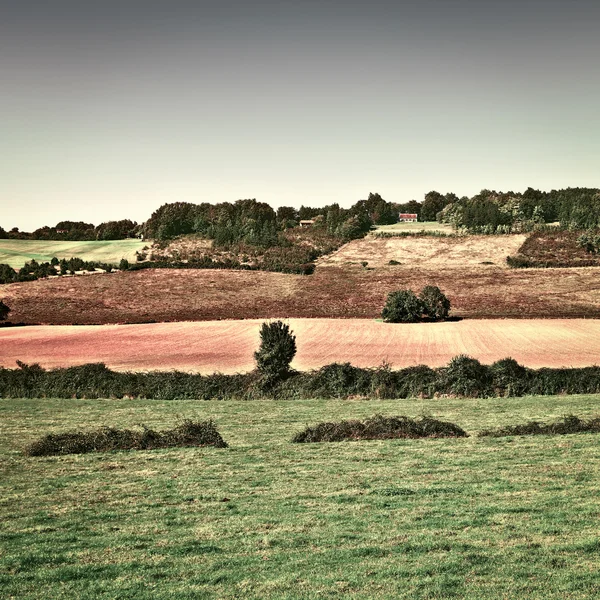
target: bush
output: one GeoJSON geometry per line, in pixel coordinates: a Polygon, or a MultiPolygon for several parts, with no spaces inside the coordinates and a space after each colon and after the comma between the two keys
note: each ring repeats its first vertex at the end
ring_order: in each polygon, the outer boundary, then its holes
{"type": "Polygon", "coordinates": [[[370,371],[353,366],[349,363],[333,363],[323,367],[314,373],[308,386],[308,395],[315,397],[319,397],[340,398],[357,395],[366,395],[371,391],[370,371]]]}
{"type": "Polygon", "coordinates": [[[421,319],[424,311],[424,307],[423,303],[412,291],[407,289],[389,293],[384,307],[382,311],[382,317],[385,322],[397,323],[400,322],[416,322],[421,319]]]}
{"type": "Polygon", "coordinates": [[[435,391],[436,383],[438,376],[435,370],[425,365],[418,365],[411,367],[407,367],[396,372],[396,382],[395,397],[401,398],[418,397],[432,397],[435,391]]]}
{"type": "Polygon", "coordinates": [[[581,419],[573,415],[570,415],[563,418],[563,420],[552,424],[546,424],[535,421],[531,421],[525,424],[508,426],[501,428],[484,430],[479,433],[479,437],[500,437],[518,435],[561,435],[579,433],[600,433],[600,418],[594,418],[587,421],[581,419]]]}
{"type": "Polygon", "coordinates": [[[262,376],[264,384],[269,387],[286,378],[290,372],[290,364],[296,353],[296,338],[290,330],[288,325],[280,321],[268,322],[262,324],[260,332],[261,343],[258,351],[254,353],[258,371],[262,376]]]}
{"type": "Polygon", "coordinates": [[[424,308],[423,311],[426,316],[436,321],[445,319],[448,317],[450,310],[450,302],[443,292],[436,286],[425,286],[422,290],[419,296],[424,308]]]}
{"type": "Polygon", "coordinates": [[[483,397],[491,395],[492,391],[491,387],[492,381],[491,371],[489,367],[480,363],[477,359],[464,355],[460,355],[452,358],[448,366],[441,371],[441,387],[444,392],[460,396],[483,397]]]}
{"type": "Polygon", "coordinates": [[[294,443],[329,442],[348,440],[363,440],[403,438],[407,439],[426,438],[468,437],[467,433],[455,424],[436,420],[429,417],[423,417],[417,420],[404,416],[390,417],[376,415],[363,421],[351,420],[334,423],[323,422],[313,427],[308,427],[294,436],[292,441],[294,443]]]}
{"type": "Polygon", "coordinates": [[[119,267],[118,265],[119,270],[124,271],[128,270],[130,266],[128,259],[122,258],[119,263],[119,267]]]}
{"type": "Polygon", "coordinates": [[[0,264],[0,284],[5,284],[15,282],[17,279],[17,272],[10,265],[6,264],[0,264]]]}
{"type": "Polygon", "coordinates": [[[8,316],[8,315],[11,310],[3,301],[0,301],[0,321],[4,321],[8,316]]]}
{"type": "Polygon", "coordinates": [[[182,447],[213,446],[219,448],[225,448],[229,446],[221,437],[212,421],[200,422],[185,420],[182,424],[171,430],[155,431],[144,426],[138,431],[105,427],[90,432],[69,432],[57,434],[49,434],[34,442],[25,448],[24,453],[29,456],[45,456],[138,449],[144,450],[161,448],[182,447]]]}
{"type": "Polygon", "coordinates": [[[528,388],[528,370],[513,359],[509,357],[495,362],[490,367],[493,385],[496,391],[506,396],[519,396],[524,394],[528,388]]]}

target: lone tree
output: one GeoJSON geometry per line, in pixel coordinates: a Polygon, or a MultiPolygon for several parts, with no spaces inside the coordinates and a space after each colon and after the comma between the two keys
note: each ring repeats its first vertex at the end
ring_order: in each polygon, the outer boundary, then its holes
{"type": "Polygon", "coordinates": [[[450,301],[440,289],[438,286],[427,286],[422,289],[419,297],[423,304],[424,308],[424,314],[432,319],[437,321],[446,319],[448,317],[450,310],[450,301]]]}
{"type": "Polygon", "coordinates": [[[264,383],[268,386],[272,385],[286,378],[290,372],[290,364],[296,353],[296,336],[290,331],[289,326],[281,321],[275,321],[273,322],[266,322],[262,324],[260,332],[261,343],[259,349],[254,354],[258,371],[263,377],[264,383]]]}
{"type": "Polygon", "coordinates": [[[11,310],[3,301],[0,301],[0,321],[4,321],[7,318],[8,314],[11,310]]]}
{"type": "Polygon", "coordinates": [[[411,290],[407,289],[388,293],[387,301],[382,311],[382,317],[384,321],[393,323],[406,322],[416,322],[421,320],[424,310],[424,303],[411,290]]]}

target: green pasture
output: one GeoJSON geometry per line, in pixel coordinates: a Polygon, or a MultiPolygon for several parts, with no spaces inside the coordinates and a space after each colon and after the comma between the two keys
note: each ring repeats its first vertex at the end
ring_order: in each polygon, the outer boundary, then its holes
{"type": "Polygon", "coordinates": [[[130,261],[135,261],[135,252],[140,251],[148,243],[137,239],[131,239],[108,241],[48,241],[26,240],[0,239],[0,264],[8,264],[14,268],[21,268],[24,263],[33,259],[39,262],[48,262],[54,257],[67,259],[77,257],[87,261],[94,261],[112,264],[118,264],[122,257],[130,261]]]}
{"type": "Polygon", "coordinates": [[[564,436],[371,441],[291,445],[290,437],[309,423],[382,414],[430,415],[457,423],[472,434],[486,427],[517,423],[530,419],[551,420],[569,413],[587,417],[600,413],[598,395],[504,399],[241,401],[56,400],[0,400],[0,594],[3,598],[152,599],[240,598],[249,599],[376,598],[568,599],[600,597],[600,438],[592,433],[564,436]],[[25,444],[44,433],[106,425],[124,427],[141,423],[164,429],[184,418],[214,419],[230,449],[177,449],[39,458],[26,458],[20,451],[25,444]]]}
{"type": "Polygon", "coordinates": [[[390,225],[380,225],[376,226],[376,231],[400,232],[405,231],[409,232],[430,231],[438,231],[448,233],[453,233],[454,231],[451,225],[439,223],[434,221],[435,222],[403,222],[390,225]]]}

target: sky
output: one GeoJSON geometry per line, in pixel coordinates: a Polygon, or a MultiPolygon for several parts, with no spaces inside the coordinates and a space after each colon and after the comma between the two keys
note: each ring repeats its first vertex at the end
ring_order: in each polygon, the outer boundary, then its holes
{"type": "Polygon", "coordinates": [[[215,2],[166,0],[36,1],[3,2],[0,12],[0,226],[27,230],[69,219],[95,223],[126,218],[142,222],[164,202],[220,202],[252,197],[276,206],[319,206],[336,202],[345,208],[375,191],[391,202],[419,201],[430,190],[471,196],[483,189],[524,191],[529,186],[546,190],[571,186],[600,187],[600,35],[600,2],[573,0],[421,0],[417,2],[378,0],[220,0],[215,2]]]}

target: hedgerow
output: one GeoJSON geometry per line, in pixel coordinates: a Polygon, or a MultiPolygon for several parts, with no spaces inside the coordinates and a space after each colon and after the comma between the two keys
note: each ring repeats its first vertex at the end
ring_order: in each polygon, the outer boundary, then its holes
{"type": "Polygon", "coordinates": [[[115,372],[101,363],[47,370],[36,364],[30,365],[20,362],[16,369],[0,368],[0,398],[116,398],[213,400],[266,398],[297,399],[321,397],[326,398],[346,398],[356,396],[379,398],[439,397],[450,396],[479,397],[496,397],[524,395],[547,395],[589,393],[600,393],[600,367],[529,369],[508,358],[486,366],[475,359],[463,355],[456,357],[446,366],[435,369],[422,365],[393,370],[385,364],[375,368],[360,368],[347,363],[334,363],[313,371],[303,372],[291,371],[280,381],[274,381],[268,386],[264,386],[264,376],[258,371],[242,374],[227,375],[218,373],[203,375],[175,371],[165,372],[115,372]]]}
{"type": "Polygon", "coordinates": [[[32,443],[25,448],[24,453],[29,456],[45,456],[138,449],[145,450],[162,448],[212,446],[219,448],[225,448],[229,445],[224,441],[212,421],[198,422],[186,420],[172,430],[156,431],[142,425],[139,430],[118,429],[106,427],[91,431],[76,431],[54,434],[48,434],[32,443]]]}
{"type": "Polygon", "coordinates": [[[429,438],[468,437],[467,433],[455,424],[441,421],[428,417],[423,417],[417,420],[405,416],[387,417],[376,415],[363,421],[351,420],[336,422],[324,422],[312,427],[308,427],[294,436],[291,442],[298,443],[333,442],[347,440],[366,440],[403,438],[408,439],[429,438]]]}
{"type": "Polygon", "coordinates": [[[493,429],[489,429],[479,432],[479,437],[499,437],[519,435],[562,435],[578,433],[600,433],[600,416],[586,421],[574,415],[570,415],[563,418],[564,420],[549,424],[535,421],[531,421],[527,423],[493,429]]]}

